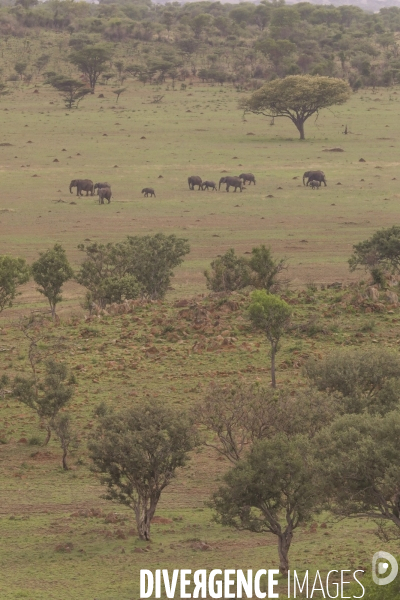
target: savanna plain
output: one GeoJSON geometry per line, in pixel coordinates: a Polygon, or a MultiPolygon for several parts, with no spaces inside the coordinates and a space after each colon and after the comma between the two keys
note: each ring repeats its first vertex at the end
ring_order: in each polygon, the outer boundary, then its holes
{"type": "MultiPolygon", "coordinates": [[[[109,86],[101,84],[79,104],[79,110],[66,110],[57,92],[48,86],[16,83],[11,94],[0,100],[0,158],[1,180],[0,213],[0,253],[35,260],[40,252],[60,242],[75,269],[83,258],[77,244],[88,242],[116,242],[128,235],[172,233],[189,240],[191,251],[177,271],[165,301],[141,305],[127,315],[88,317],[80,305],[85,292],[78,284],[66,283],[53,334],[64,338],[65,346],[62,357],[77,377],[76,393],[67,410],[79,431],[79,447],[71,454],[69,471],[61,469],[61,451],[55,439],[45,448],[28,443],[38,435],[38,417],[7,394],[0,400],[0,599],[27,598],[31,600],[129,600],[139,597],[140,568],[274,568],[278,562],[274,535],[239,532],[215,524],[206,502],[230,464],[208,447],[199,447],[160,498],[150,544],[137,539],[132,511],[102,499],[103,488],[91,470],[85,443],[94,423],[93,410],[102,401],[119,408],[129,406],[130,401],[156,397],[176,408],[191,408],[214,380],[270,383],[268,348],[265,336],[253,330],[246,317],[247,295],[236,294],[230,309],[208,294],[203,273],[213,259],[233,247],[239,256],[264,243],[276,257],[287,257],[289,284],[283,295],[293,304],[292,322],[298,326],[283,338],[277,361],[278,385],[296,389],[306,386],[302,366],[309,357],[323,357],[339,346],[399,348],[399,308],[393,307],[374,312],[350,305],[351,283],[365,275],[350,273],[347,262],[353,245],[371,236],[377,229],[398,224],[400,193],[400,88],[360,89],[345,105],[328,109],[306,122],[306,141],[300,141],[290,121],[242,114],[237,106],[242,94],[230,86],[192,84],[183,89],[130,83],[117,104],[109,86]],[[191,174],[218,182],[223,173],[237,175],[241,172],[254,172],[257,182],[240,193],[190,191],[186,180],[191,174]],[[78,177],[112,183],[112,203],[99,206],[97,197],[70,195],[69,181],[78,177]],[[314,168],[324,170],[329,185],[315,191],[302,185],[302,172],[314,168]],[[143,198],[140,192],[143,187],[154,187],[156,198],[143,198]],[[197,315],[203,315],[207,332],[199,331],[197,315]],[[326,284],[342,282],[341,290],[325,289],[326,284]],[[188,299],[186,313],[178,304],[188,299]],[[229,337],[235,341],[224,345],[221,339],[229,337]]],[[[289,559],[296,570],[368,567],[372,554],[380,549],[373,522],[357,519],[338,521],[328,512],[296,531],[289,559]]],[[[0,371],[11,375],[29,373],[26,339],[19,328],[20,317],[43,308],[45,303],[32,282],[23,287],[21,297],[1,315],[0,371]]],[[[397,540],[385,543],[385,550],[398,554],[397,540]]]]}

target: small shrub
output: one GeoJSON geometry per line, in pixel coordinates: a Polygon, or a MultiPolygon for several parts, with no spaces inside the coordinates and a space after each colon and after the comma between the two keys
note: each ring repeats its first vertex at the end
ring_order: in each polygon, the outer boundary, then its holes
{"type": "Polygon", "coordinates": [[[40,440],[39,436],[31,436],[28,441],[29,445],[32,446],[40,446],[42,443],[41,438],[40,440]]]}

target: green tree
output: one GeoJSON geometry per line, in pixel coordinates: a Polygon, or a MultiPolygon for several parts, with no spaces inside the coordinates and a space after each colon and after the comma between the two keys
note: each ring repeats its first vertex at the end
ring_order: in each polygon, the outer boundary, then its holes
{"type": "Polygon", "coordinates": [[[45,364],[45,376],[41,382],[36,369],[32,378],[17,376],[14,380],[12,388],[13,395],[21,402],[36,412],[40,419],[45,425],[47,431],[47,435],[44,445],[47,445],[50,440],[52,431],[55,427],[55,419],[60,410],[67,404],[74,394],[74,390],[73,385],[76,381],[69,376],[68,370],[65,364],[57,362],[53,360],[48,360],[45,364]]]}
{"type": "Polygon", "coordinates": [[[330,392],[338,392],[341,396],[342,412],[360,414],[366,412],[383,415],[387,412],[399,407],[400,389],[400,360],[397,353],[386,349],[365,350],[359,349],[343,349],[332,352],[323,360],[310,359],[305,366],[305,373],[317,389],[330,392]]]}
{"type": "Polygon", "coordinates": [[[355,271],[357,268],[361,267],[372,272],[377,269],[381,271],[385,271],[400,272],[400,226],[393,226],[386,229],[382,229],[374,233],[372,237],[353,246],[354,253],[349,260],[349,266],[351,271],[355,271]]]}
{"type": "Polygon", "coordinates": [[[120,88],[111,91],[115,94],[116,94],[117,98],[116,103],[118,103],[119,98],[122,93],[126,91],[127,88],[126,87],[120,88]]]}
{"type": "Polygon", "coordinates": [[[53,248],[48,250],[44,253],[40,253],[40,258],[32,264],[31,269],[34,281],[40,286],[36,289],[47,298],[50,306],[52,317],[55,318],[57,304],[62,301],[61,290],[64,283],[73,277],[74,273],[68,261],[64,248],[59,244],[55,244],[53,248]]]}
{"type": "Polygon", "coordinates": [[[22,81],[22,79],[28,65],[28,63],[24,61],[19,61],[15,64],[14,69],[20,77],[22,81]]]}
{"type": "Polygon", "coordinates": [[[188,462],[188,454],[196,445],[196,438],[191,421],[180,410],[168,408],[164,402],[153,401],[131,407],[123,412],[106,411],[103,406],[99,411],[99,423],[89,444],[89,452],[94,465],[94,470],[102,475],[102,483],[108,487],[105,498],[116,501],[129,507],[134,511],[139,539],[149,540],[151,523],[163,490],[172,482],[178,469],[188,462]]]}
{"type": "Polygon", "coordinates": [[[211,262],[211,273],[207,270],[203,271],[207,281],[207,287],[215,292],[229,292],[241,289],[251,284],[251,271],[247,259],[243,257],[239,257],[235,254],[235,250],[231,247],[225,254],[211,262]]]}
{"type": "Polygon", "coordinates": [[[249,265],[253,272],[253,285],[258,288],[267,290],[268,291],[273,287],[278,285],[277,278],[280,273],[287,268],[286,265],[286,259],[277,260],[273,258],[270,248],[266,248],[265,245],[252,248],[252,254],[249,261],[249,265]]]}
{"type": "Polygon", "coordinates": [[[213,20],[213,18],[210,14],[206,13],[199,13],[194,17],[190,20],[189,25],[194,33],[196,38],[200,37],[202,32],[210,25],[213,20]]]}
{"type": "Polygon", "coordinates": [[[304,124],[307,119],[324,108],[344,103],[350,96],[350,86],[342,80],[337,78],[303,75],[294,75],[266,83],[248,98],[241,102],[240,106],[247,112],[264,115],[270,118],[283,117],[289,118],[293,122],[300,134],[300,139],[305,139],[304,132],[304,124]]]}
{"type": "Polygon", "coordinates": [[[83,83],[77,80],[59,75],[57,75],[48,79],[46,83],[48,83],[58,91],[64,100],[65,105],[67,109],[77,108],[80,101],[88,94],[92,91],[83,83]]]}
{"type": "Polygon", "coordinates": [[[255,327],[265,333],[271,345],[271,371],[272,387],[276,388],[275,359],[279,346],[279,342],[283,334],[286,330],[289,324],[291,313],[290,307],[287,303],[276,296],[269,294],[263,290],[257,290],[251,294],[251,302],[248,310],[250,319],[255,327]]]}
{"type": "Polygon", "coordinates": [[[76,66],[84,75],[88,77],[91,90],[94,91],[99,76],[106,71],[108,64],[112,57],[112,51],[110,46],[105,44],[93,44],[85,47],[79,50],[71,52],[69,58],[70,62],[76,66]]]}
{"type": "Polygon", "coordinates": [[[183,262],[183,257],[191,250],[186,239],[178,238],[174,235],[167,236],[160,233],[155,235],[141,236],[129,236],[123,243],[102,245],[96,243],[88,246],[80,245],[79,249],[87,254],[77,277],[77,281],[86,287],[91,292],[94,301],[104,308],[106,304],[113,302],[120,302],[125,299],[135,298],[139,295],[148,299],[160,299],[165,296],[173,276],[173,269],[183,262]]]}
{"type": "Polygon", "coordinates": [[[179,238],[173,234],[169,235],[159,233],[154,235],[140,236],[128,236],[126,246],[130,262],[129,273],[135,276],[142,288],[142,294],[145,298],[154,300],[163,298],[171,284],[171,279],[174,275],[173,270],[181,264],[184,260],[184,256],[190,252],[190,246],[187,239],[179,238]]]}
{"type": "Polygon", "coordinates": [[[24,259],[5,256],[0,256],[0,313],[7,307],[11,307],[15,297],[19,294],[18,287],[28,282],[30,277],[30,270],[24,259]]]}
{"type": "Polygon", "coordinates": [[[196,423],[205,427],[207,431],[212,433],[212,437],[206,435],[204,443],[235,464],[248,452],[257,440],[269,438],[277,434],[283,434],[289,437],[302,433],[312,439],[318,431],[333,421],[337,414],[337,401],[330,395],[319,392],[312,388],[294,391],[287,389],[277,390],[257,384],[247,384],[240,381],[228,385],[215,383],[211,384],[204,399],[194,409],[196,423]]]}
{"type": "Polygon", "coordinates": [[[123,244],[102,244],[94,243],[87,246],[83,244],[79,245],[78,249],[85,253],[86,257],[82,263],[79,271],[75,279],[88,290],[87,303],[94,303],[103,309],[109,304],[114,303],[120,303],[124,301],[137,298],[141,293],[141,287],[135,276],[128,273],[129,262],[126,257],[123,244]]]}
{"type": "Polygon", "coordinates": [[[242,460],[223,477],[224,483],[213,496],[211,505],[216,512],[216,521],[223,525],[258,533],[270,533],[277,536],[281,575],[287,575],[289,567],[289,552],[295,529],[309,519],[321,499],[318,485],[317,472],[312,458],[311,445],[306,436],[298,435],[289,438],[283,434],[278,434],[269,439],[258,441],[254,444],[246,458],[242,460]]]}
{"type": "Polygon", "coordinates": [[[378,522],[380,526],[377,533],[384,538],[392,536],[400,538],[400,466],[398,458],[400,451],[400,411],[392,411],[383,416],[361,415],[344,415],[335,420],[329,427],[321,431],[315,438],[315,450],[319,467],[325,483],[326,491],[332,501],[332,508],[336,513],[346,517],[357,517],[371,519],[378,522]]]}
{"type": "Polygon", "coordinates": [[[261,52],[270,59],[277,71],[279,71],[283,59],[297,51],[297,45],[285,39],[281,39],[275,40],[270,37],[265,37],[255,43],[255,48],[261,52]]]}

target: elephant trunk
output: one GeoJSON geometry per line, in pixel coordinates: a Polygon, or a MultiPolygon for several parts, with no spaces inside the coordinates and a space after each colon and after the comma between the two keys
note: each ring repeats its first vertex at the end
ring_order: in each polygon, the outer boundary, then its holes
{"type": "Polygon", "coordinates": [[[72,187],[73,187],[71,183],[69,189],[69,190],[72,195],[73,191],[72,193],[72,187]]]}

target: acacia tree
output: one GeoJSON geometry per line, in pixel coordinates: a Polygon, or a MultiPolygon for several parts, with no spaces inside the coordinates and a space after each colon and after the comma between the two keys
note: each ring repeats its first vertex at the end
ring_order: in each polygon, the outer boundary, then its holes
{"type": "Polygon", "coordinates": [[[96,44],[92,45],[89,45],[71,53],[69,57],[70,62],[76,66],[82,73],[88,77],[91,90],[94,91],[97,81],[100,75],[105,72],[112,55],[111,46],[104,44],[96,44]]]}
{"type": "Polygon", "coordinates": [[[349,265],[351,272],[360,267],[370,271],[372,275],[376,277],[378,271],[385,271],[400,272],[400,226],[395,226],[388,228],[379,230],[374,233],[372,237],[357,244],[353,245],[353,254],[349,260],[349,265]]]}
{"type": "Polygon", "coordinates": [[[72,78],[65,77],[61,75],[57,75],[49,78],[46,83],[48,83],[58,91],[64,100],[66,108],[71,109],[78,106],[80,101],[88,94],[92,91],[87,87],[85,83],[79,81],[72,78]]]}
{"type": "Polygon", "coordinates": [[[63,408],[72,397],[74,392],[73,384],[75,383],[74,377],[69,377],[68,369],[65,364],[57,362],[53,360],[48,360],[45,364],[45,375],[43,379],[39,378],[36,369],[32,378],[17,376],[14,380],[12,390],[15,397],[21,402],[36,412],[40,419],[45,425],[47,431],[47,435],[44,445],[47,445],[50,440],[52,431],[56,426],[55,420],[61,408],[63,408]]]}
{"type": "Polygon", "coordinates": [[[31,269],[34,281],[38,284],[37,290],[47,298],[50,306],[52,317],[55,318],[56,312],[56,305],[62,301],[61,290],[64,283],[73,277],[73,271],[68,261],[64,248],[59,244],[55,244],[53,248],[48,250],[44,253],[40,253],[40,258],[31,265],[31,269]]]}
{"type": "Polygon", "coordinates": [[[337,415],[337,401],[334,397],[311,388],[297,391],[283,389],[278,391],[255,384],[246,384],[242,382],[229,385],[214,383],[210,386],[205,397],[195,408],[194,412],[196,423],[205,427],[214,437],[206,436],[204,443],[235,465],[250,450],[255,441],[271,437],[276,434],[283,434],[289,437],[301,433],[307,434],[309,438],[313,438],[317,432],[330,423],[337,415]]]}
{"type": "Polygon", "coordinates": [[[287,575],[289,567],[288,555],[295,529],[309,519],[321,499],[317,482],[317,472],[312,458],[311,445],[306,436],[298,435],[289,438],[283,434],[278,434],[269,439],[264,439],[256,442],[246,457],[238,462],[223,478],[225,485],[221,486],[214,495],[210,504],[216,512],[216,521],[239,530],[247,530],[256,533],[271,533],[277,536],[281,575],[287,575]]]}
{"type": "Polygon", "coordinates": [[[276,388],[275,363],[275,359],[279,346],[279,342],[289,323],[291,312],[289,305],[284,301],[277,297],[262,290],[256,290],[251,297],[251,303],[248,310],[250,319],[255,327],[265,333],[271,345],[271,373],[272,387],[276,388]]]}
{"type": "Polygon", "coordinates": [[[367,414],[344,415],[333,422],[331,426],[320,432],[315,439],[315,449],[319,468],[323,476],[327,494],[333,503],[331,508],[339,515],[349,517],[361,517],[377,521],[380,526],[378,533],[384,538],[390,536],[400,538],[400,467],[398,459],[400,452],[400,413],[397,409],[382,416],[374,416],[367,414]],[[385,530],[389,524],[390,531],[385,530]]]}
{"type": "Polygon", "coordinates": [[[360,414],[366,412],[383,415],[389,411],[399,408],[400,388],[400,360],[397,352],[382,348],[373,350],[351,349],[345,349],[334,351],[322,360],[309,359],[304,367],[305,373],[311,381],[319,390],[331,393],[338,392],[340,396],[341,412],[360,414]]]}
{"type": "Polygon", "coordinates": [[[17,288],[29,281],[30,275],[30,270],[24,259],[5,256],[0,256],[0,313],[7,307],[11,307],[14,300],[18,293],[17,288]]]}
{"type": "Polygon", "coordinates": [[[329,77],[302,75],[295,75],[272,81],[265,84],[248,98],[241,102],[240,106],[244,111],[263,115],[271,118],[282,117],[290,118],[300,133],[300,139],[305,139],[304,130],[304,124],[307,119],[321,110],[330,106],[342,104],[350,98],[350,86],[341,79],[329,77]]]}
{"type": "Polygon", "coordinates": [[[178,468],[183,467],[188,459],[188,452],[196,445],[196,437],[191,422],[181,411],[169,409],[163,402],[153,401],[143,405],[138,405],[121,412],[108,411],[102,406],[98,409],[99,423],[89,444],[90,455],[94,465],[94,470],[102,475],[101,482],[107,486],[106,499],[113,500],[130,507],[134,511],[139,539],[149,541],[151,522],[163,491],[172,481],[178,468]]]}

